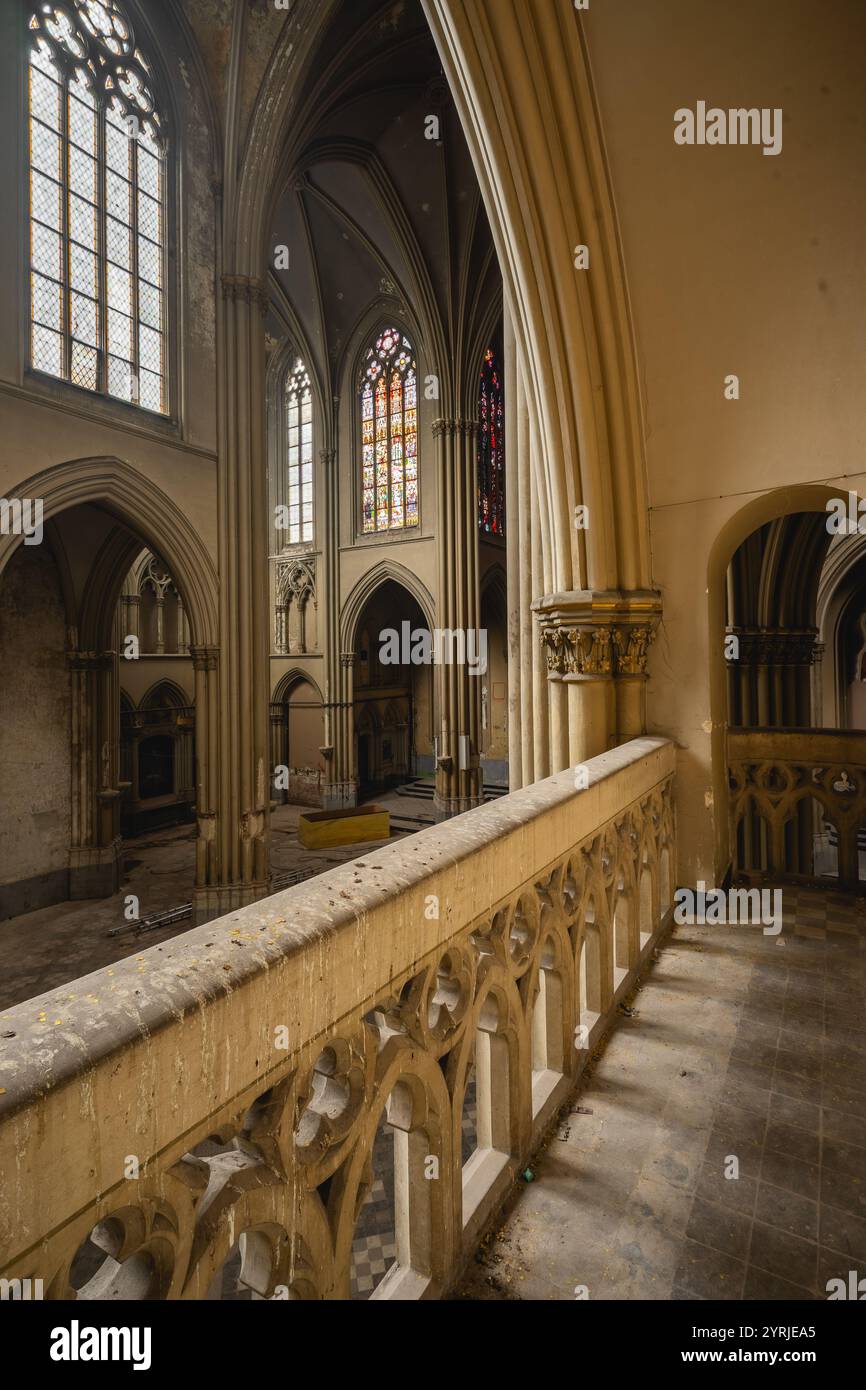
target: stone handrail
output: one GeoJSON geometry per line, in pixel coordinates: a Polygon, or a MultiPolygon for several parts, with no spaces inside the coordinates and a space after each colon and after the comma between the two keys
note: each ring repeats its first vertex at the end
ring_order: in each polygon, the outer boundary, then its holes
{"type": "Polygon", "coordinates": [[[834,880],[846,890],[865,891],[866,885],[860,878],[858,840],[866,835],[866,732],[837,730],[781,729],[729,729],[727,737],[731,843],[736,877],[755,882],[764,877],[827,885],[834,880]]]}
{"type": "Polygon", "coordinates": [[[351,1297],[365,1292],[355,1273],[358,1220],[384,1140],[392,1161],[394,1251],[374,1297],[439,1297],[457,1277],[477,1238],[569,1092],[622,994],[630,989],[669,913],[675,862],[672,793],[676,751],[669,741],[647,736],[589,761],[585,791],[568,771],[363,857],[0,1014],[0,1277],[39,1280],[47,1298],[351,1297]],[[471,1085],[475,1148],[466,1155],[466,1112],[471,1085]]]}

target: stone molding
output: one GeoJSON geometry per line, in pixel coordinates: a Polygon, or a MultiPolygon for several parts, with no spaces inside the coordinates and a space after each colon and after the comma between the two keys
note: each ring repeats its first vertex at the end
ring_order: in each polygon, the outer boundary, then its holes
{"type": "Polygon", "coordinates": [[[604,679],[646,677],[649,649],[660,618],[661,604],[659,595],[651,591],[637,591],[633,593],[577,591],[573,593],[547,596],[532,605],[538,619],[541,643],[545,653],[549,675],[554,678],[573,677],[604,679]]]}
{"type": "Polygon", "coordinates": [[[270,304],[270,300],[267,288],[264,282],[258,279],[247,276],[223,274],[222,279],[222,294],[224,299],[233,302],[244,302],[251,306],[256,305],[263,318],[267,314],[270,304]]]}
{"type": "Polygon", "coordinates": [[[344,1300],[351,1295],[353,1233],[370,1179],[373,1146],[383,1117],[402,1137],[395,1149],[396,1182],[410,1199],[396,1205],[398,1260],[377,1296],[402,1300],[445,1296],[484,1229],[507,1196],[639,975],[669,919],[676,860],[673,790],[675,751],[667,740],[640,738],[588,762],[590,796],[576,790],[570,770],[455,820],[422,831],[409,847],[395,843],[253,905],[231,904],[231,914],[175,940],[169,965],[158,946],[91,976],[88,998],[70,997],[68,986],[6,1011],[0,1043],[0,1171],[12,1171],[27,1141],[14,1204],[0,1204],[0,1276],[42,1278],[47,1300],[111,1295],[141,1269],[140,1298],[202,1300],[221,1284],[240,1236],[272,1231],[253,1270],[241,1261],[240,1284],[268,1297],[344,1300]],[[460,1179],[464,1101],[478,1047],[489,1053],[489,1071],[478,1068],[475,1105],[499,1152],[475,1163],[470,1185],[460,1179]],[[106,1221],[118,1229],[122,1261],[101,1267],[89,1291],[77,1276],[77,1256],[106,1221]],[[146,1092],[151,1106],[134,1135],[141,1167],[134,1178],[123,1175],[130,1140],[122,1099],[146,1092]],[[534,1040],[544,1024],[547,1090],[540,1102],[533,1084],[534,1040]],[[425,1163],[435,1155],[442,1181],[424,1181],[425,1163]],[[328,989],[309,989],[310,979],[327,979],[328,989]],[[430,917],[431,897],[447,909],[430,917]]]}
{"type": "Polygon", "coordinates": [[[817,629],[751,628],[727,627],[726,634],[737,637],[739,644],[739,656],[735,659],[729,659],[727,665],[732,668],[745,664],[754,665],[786,665],[811,666],[820,653],[817,638],[817,629]]]}

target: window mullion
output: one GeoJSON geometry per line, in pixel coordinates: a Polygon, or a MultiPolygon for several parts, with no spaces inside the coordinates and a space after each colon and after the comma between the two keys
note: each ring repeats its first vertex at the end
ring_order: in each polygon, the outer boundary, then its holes
{"type": "MultiPolygon", "coordinates": [[[[131,229],[133,242],[132,253],[132,263],[133,269],[131,289],[132,341],[132,362],[135,384],[135,404],[141,404],[140,321],[138,200],[139,176],[138,163],[139,155],[138,136],[129,134],[132,146],[130,163],[131,183],[131,229]]],[[[136,115],[130,123],[130,130],[138,130],[138,119],[136,115]]]]}
{"type": "Polygon", "coordinates": [[[64,66],[61,70],[62,85],[60,141],[61,145],[62,211],[61,238],[61,272],[63,288],[63,321],[62,362],[63,378],[71,381],[72,329],[71,286],[70,260],[71,256],[70,213],[71,197],[69,147],[69,104],[70,100],[68,72],[64,66]]]}
{"type": "Polygon", "coordinates": [[[105,103],[97,101],[96,116],[97,192],[97,290],[98,296],[97,315],[99,340],[97,352],[98,378],[98,391],[107,395],[108,383],[108,304],[107,281],[107,120],[105,103]]]}

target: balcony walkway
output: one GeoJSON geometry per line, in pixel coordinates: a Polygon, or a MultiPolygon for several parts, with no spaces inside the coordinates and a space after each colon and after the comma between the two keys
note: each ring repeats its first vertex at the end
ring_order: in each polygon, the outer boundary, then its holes
{"type": "Polygon", "coordinates": [[[782,936],[765,936],[758,927],[692,925],[675,927],[632,1002],[636,1017],[621,1016],[557,1134],[533,1163],[534,1181],[522,1183],[457,1293],[458,1298],[573,1300],[584,1285],[591,1299],[825,1299],[827,1280],[866,1267],[866,902],[835,894],[785,887],[782,936]],[[724,1177],[729,1155],[739,1159],[739,1177],[724,1177]]]}

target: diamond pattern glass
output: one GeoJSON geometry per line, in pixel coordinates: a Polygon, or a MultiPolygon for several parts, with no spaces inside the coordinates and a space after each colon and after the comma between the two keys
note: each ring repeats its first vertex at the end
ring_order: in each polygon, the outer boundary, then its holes
{"type": "Polygon", "coordinates": [[[150,67],[139,49],[122,0],[76,0],[72,3],[34,7],[29,21],[31,362],[33,369],[62,377],[84,390],[104,393],[159,414],[168,410],[164,259],[165,255],[164,141],[150,67]]]}
{"type": "Polygon", "coordinates": [[[312,396],[309,375],[303,362],[298,358],[288,378],[286,399],[287,413],[287,472],[289,518],[288,539],[289,545],[313,540],[312,421],[312,396]]]}

